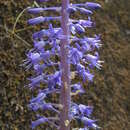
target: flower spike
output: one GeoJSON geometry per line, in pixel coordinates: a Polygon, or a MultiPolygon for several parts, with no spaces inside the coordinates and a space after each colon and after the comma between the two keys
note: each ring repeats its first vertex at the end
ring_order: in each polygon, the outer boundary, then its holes
{"type": "MultiPolygon", "coordinates": [[[[35,76],[28,78],[29,82],[28,87],[32,90],[39,89],[37,96],[32,98],[28,106],[32,111],[37,112],[40,110],[43,111],[51,111],[56,114],[56,117],[45,117],[38,115],[36,120],[32,122],[32,129],[34,129],[39,125],[44,123],[48,123],[52,126],[59,130],[70,130],[71,128],[70,124],[71,120],[80,120],[84,124],[84,128],[79,128],[79,130],[89,130],[89,128],[97,129],[99,128],[96,124],[96,120],[90,119],[93,111],[93,106],[78,104],[74,103],[72,100],[76,95],[80,96],[81,94],[85,94],[83,83],[90,82],[94,81],[94,75],[92,72],[93,68],[101,69],[102,65],[101,64],[103,61],[100,60],[98,51],[101,46],[101,42],[99,34],[92,37],[85,36],[86,29],[95,27],[95,22],[91,18],[92,13],[93,15],[93,10],[100,8],[101,6],[100,4],[91,2],[71,4],[70,5],[69,0],[62,0],[62,7],[48,7],[28,8],[28,12],[31,14],[38,14],[45,11],[53,11],[61,14],[58,16],[41,16],[27,20],[29,25],[36,25],[44,22],[48,23],[48,29],[42,29],[36,32],[32,35],[33,39],[34,48],[26,54],[27,58],[24,63],[27,70],[33,68],[35,76]],[[57,97],[60,97],[59,102],[52,103],[47,100],[48,96],[52,94],[60,95],[57,97]],[[76,12],[88,16],[83,19],[71,19],[70,16],[71,13],[77,13],[76,12]],[[55,25],[53,21],[59,21],[61,24],[61,26],[55,25]],[[79,81],[75,80],[76,76],[77,77],[82,79],[79,81]]],[[[42,3],[51,2],[51,0],[36,0],[36,2],[42,3]]]]}

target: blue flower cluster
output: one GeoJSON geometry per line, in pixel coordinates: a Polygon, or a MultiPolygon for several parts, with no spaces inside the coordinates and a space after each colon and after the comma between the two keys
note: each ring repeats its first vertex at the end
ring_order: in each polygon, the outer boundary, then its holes
{"type": "MultiPolygon", "coordinates": [[[[70,4],[68,9],[68,13],[78,12],[87,16],[87,19],[69,19],[69,23],[70,35],[68,36],[63,35],[61,27],[54,28],[51,21],[60,21],[62,16],[43,17],[43,16],[38,17],[28,20],[28,24],[33,25],[39,24],[45,22],[47,22],[49,26],[48,29],[43,29],[39,31],[34,33],[33,36],[34,48],[30,51],[29,51],[27,55],[27,59],[24,64],[26,64],[26,70],[33,68],[35,72],[35,76],[30,78],[29,79],[30,83],[28,84],[30,89],[40,88],[38,95],[30,100],[29,108],[34,111],[41,110],[46,111],[44,110],[49,110],[57,113],[58,115],[62,106],[59,104],[46,102],[46,99],[49,94],[57,93],[58,94],[60,93],[61,83],[61,66],[59,61],[61,57],[60,52],[60,40],[68,37],[71,43],[67,47],[69,51],[69,56],[70,66],[75,75],[83,80],[83,82],[89,81],[93,81],[94,76],[91,71],[91,69],[95,68],[101,69],[101,63],[104,61],[100,61],[98,51],[101,46],[100,41],[100,36],[96,35],[93,37],[81,36],[79,39],[79,35],[85,33],[86,29],[94,27],[95,23],[90,18],[93,13],[93,10],[100,8],[101,6],[100,4],[91,2],[85,2],[87,3],[74,4],[70,4]],[[41,85],[48,86],[44,89],[41,89],[41,85]]],[[[79,130],[87,130],[91,128],[97,129],[99,127],[95,124],[96,120],[89,119],[94,108],[91,106],[86,106],[82,104],[78,104],[71,102],[71,108],[70,112],[71,120],[75,119],[80,120],[84,123],[85,128],[79,128],[79,130]]],[[[59,120],[55,118],[39,116],[37,120],[32,122],[32,129],[39,125],[43,123],[47,122],[59,129],[59,127],[55,121],[59,120]]],[[[41,7],[37,8],[28,8],[28,12],[32,14],[36,14],[41,13],[45,11],[50,11],[61,12],[61,7],[48,7],[44,8],[41,7]]],[[[81,94],[85,92],[83,88],[82,83],[79,82],[71,85],[71,95],[81,94]]],[[[35,0],[38,2],[46,2],[50,0],[35,0]]]]}

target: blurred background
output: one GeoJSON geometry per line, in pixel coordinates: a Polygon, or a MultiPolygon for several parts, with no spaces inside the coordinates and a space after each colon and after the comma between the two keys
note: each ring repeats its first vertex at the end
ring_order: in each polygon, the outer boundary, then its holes
{"type": "MultiPolygon", "coordinates": [[[[130,0],[90,0],[98,2],[102,5],[102,9],[95,12],[93,18],[96,23],[96,28],[92,30],[97,34],[101,34],[103,46],[100,50],[101,59],[105,62],[101,71],[96,70],[95,73],[94,83],[89,84],[85,87],[86,95],[80,97],[76,97],[75,100],[80,103],[86,104],[86,105],[90,103],[94,105],[94,111],[93,115],[98,121],[99,126],[101,126],[103,130],[130,130],[129,118],[130,106],[130,77],[129,73],[130,65],[129,63],[130,57],[130,0]]],[[[31,74],[31,72],[26,72],[20,65],[26,57],[25,53],[32,48],[32,34],[35,30],[41,27],[34,27],[27,25],[27,20],[32,17],[32,16],[25,11],[26,8],[33,5],[33,1],[27,0],[1,0],[0,3],[0,130],[31,130],[30,125],[32,120],[35,115],[32,111],[28,110],[27,105],[29,102],[29,100],[32,96],[32,92],[28,88],[24,87],[27,83],[27,79],[31,74]]],[[[52,1],[51,5],[56,5],[59,0],[52,1]]],[[[77,0],[77,2],[86,2],[86,0],[77,0]]],[[[43,130],[42,126],[35,130],[43,130]]],[[[48,130],[52,130],[50,129],[43,129],[48,130]]],[[[75,2],[74,0],[71,2],[75,2]]]]}

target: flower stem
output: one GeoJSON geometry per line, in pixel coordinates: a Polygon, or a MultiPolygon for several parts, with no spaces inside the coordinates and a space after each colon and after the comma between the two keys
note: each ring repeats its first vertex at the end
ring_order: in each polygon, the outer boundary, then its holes
{"type": "Polygon", "coordinates": [[[64,105],[63,106],[63,109],[61,110],[60,117],[60,129],[58,130],[70,130],[70,120],[69,113],[71,102],[71,97],[70,92],[71,94],[70,79],[70,67],[68,55],[68,50],[67,46],[69,45],[69,25],[68,27],[69,23],[69,12],[68,14],[67,10],[69,6],[69,0],[62,0],[62,6],[61,17],[62,15],[61,22],[61,26],[63,34],[64,36],[65,34],[66,38],[61,40],[61,62],[62,78],[61,76],[62,83],[60,97],[60,104],[64,105]]]}

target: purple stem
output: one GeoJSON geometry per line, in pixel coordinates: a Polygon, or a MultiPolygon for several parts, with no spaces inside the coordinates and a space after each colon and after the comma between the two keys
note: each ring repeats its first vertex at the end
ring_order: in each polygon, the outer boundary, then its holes
{"type": "Polygon", "coordinates": [[[63,33],[63,35],[67,36],[66,38],[61,40],[61,62],[62,78],[61,76],[62,84],[60,96],[60,104],[64,105],[63,106],[63,109],[61,110],[60,117],[60,129],[58,130],[70,130],[70,123],[69,125],[70,120],[69,113],[71,102],[71,97],[70,92],[71,94],[70,79],[70,67],[68,55],[68,49],[67,47],[69,43],[69,24],[68,26],[69,22],[69,12],[68,14],[67,10],[69,6],[69,0],[62,0],[62,9],[61,14],[62,18],[61,19],[61,26],[63,33]]]}

